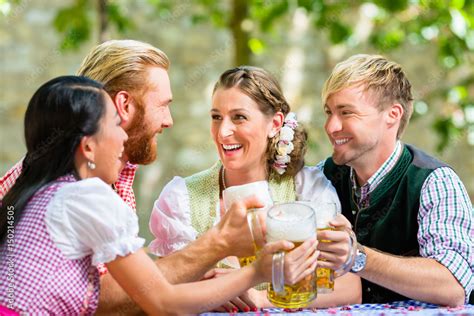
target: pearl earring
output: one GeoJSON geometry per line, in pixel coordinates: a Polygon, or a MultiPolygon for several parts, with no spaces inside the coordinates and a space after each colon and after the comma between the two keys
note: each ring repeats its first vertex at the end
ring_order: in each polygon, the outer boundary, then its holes
{"type": "Polygon", "coordinates": [[[94,162],[90,161],[88,161],[87,164],[88,168],[92,170],[94,170],[96,168],[96,164],[94,162]]]}

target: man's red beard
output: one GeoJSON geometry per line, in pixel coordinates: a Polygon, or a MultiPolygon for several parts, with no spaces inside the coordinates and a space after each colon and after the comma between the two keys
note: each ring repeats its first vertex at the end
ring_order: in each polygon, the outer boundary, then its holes
{"type": "Polygon", "coordinates": [[[155,132],[151,130],[145,118],[144,106],[141,104],[137,104],[137,111],[128,129],[127,130],[128,138],[124,146],[126,155],[128,156],[128,161],[133,164],[146,165],[152,163],[157,158],[157,146],[155,138],[154,139],[155,132]]]}

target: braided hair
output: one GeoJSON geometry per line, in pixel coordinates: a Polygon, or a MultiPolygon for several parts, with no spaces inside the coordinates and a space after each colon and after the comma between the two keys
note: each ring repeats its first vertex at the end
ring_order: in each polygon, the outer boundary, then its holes
{"type": "MultiPolygon", "coordinates": [[[[213,94],[219,89],[229,89],[235,87],[239,89],[257,103],[260,111],[266,116],[271,117],[279,111],[286,117],[291,110],[290,106],[284,96],[281,88],[277,80],[270,74],[261,68],[249,66],[240,66],[226,71],[221,75],[213,90],[213,94]]],[[[288,165],[284,175],[295,176],[304,165],[304,155],[306,151],[307,138],[307,134],[303,127],[299,126],[295,129],[293,142],[294,148],[289,156],[291,160],[288,165]]],[[[273,178],[279,179],[281,176],[273,170],[272,166],[275,161],[277,153],[277,144],[279,139],[278,134],[271,138],[268,143],[266,153],[266,157],[268,173],[273,178]]]]}

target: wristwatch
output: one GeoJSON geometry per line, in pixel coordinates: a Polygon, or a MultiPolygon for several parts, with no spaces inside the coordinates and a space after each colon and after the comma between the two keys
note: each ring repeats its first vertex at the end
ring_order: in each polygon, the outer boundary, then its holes
{"type": "Polygon", "coordinates": [[[351,272],[356,273],[360,272],[361,271],[365,268],[366,264],[367,255],[366,254],[364,248],[361,244],[358,243],[353,266],[352,265],[351,272]]]}

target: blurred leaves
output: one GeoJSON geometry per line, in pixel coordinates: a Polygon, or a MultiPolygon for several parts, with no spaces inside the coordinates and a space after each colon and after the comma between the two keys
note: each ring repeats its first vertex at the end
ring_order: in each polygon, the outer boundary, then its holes
{"type": "MultiPolygon", "coordinates": [[[[465,120],[461,123],[455,116],[466,115],[466,109],[472,109],[474,89],[474,0],[373,0],[369,1],[355,0],[230,0],[223,1],[204,0],[143,0],[140,5],[150,5],[150,16],[171,23],[176,23],[178,19],[186,19],[191,23],[209,23],[232,33],[235,41],[234,61],[242,60],[251,62],[252,56],[271,53],[267,48],[266,34],[272,34],[274,38],[281,38],[278,33],[289,30],[278,26],[289,24],[294,13],[297,9],[305,11],[315,29],[326,35],[330,45],[345,45],[354,49],[370,46],[384,54],[403,49],[404,45],[427,45],[437,48],[437,67],[445,72],[450,84],[453,88],[443,87],[438,91],[430,91],[422,94],[416,115],[424,115],[429,112],[430,104],[443,104],[443,109],[434,120],[433,128],[439,136],[438,150],[442,150],[452,141],[467,131],[474,131],[473,121],[465,120]],[[357,22],[364,20],[369,36],[361,42],[356,39],[357,22]],[[235,7],[241,9],[237,15],[235,7]],[[454,100],[453,95],[459,96],[454,100]]],[[[54,20],[54,28],[63,35],[61,49],[75,49],[82,43],[91,37],[92,32],[107,29],[99,26],[99,0],[73,0],[70,5],[58,11],[54,20]]],[[[122,8],[128,4],[124,1],[101,0],[106,2],[106,19],[120,33],[124,33],[134,26],[131,21],[133,12],[128,12],[122,8]]],[[[0,6],[5,7],[21,6],[28,1],[12,0],[0,0],[0,6]]],[[[474,135],[469,134],[468,139],[474,139],[474,135]]]]}

